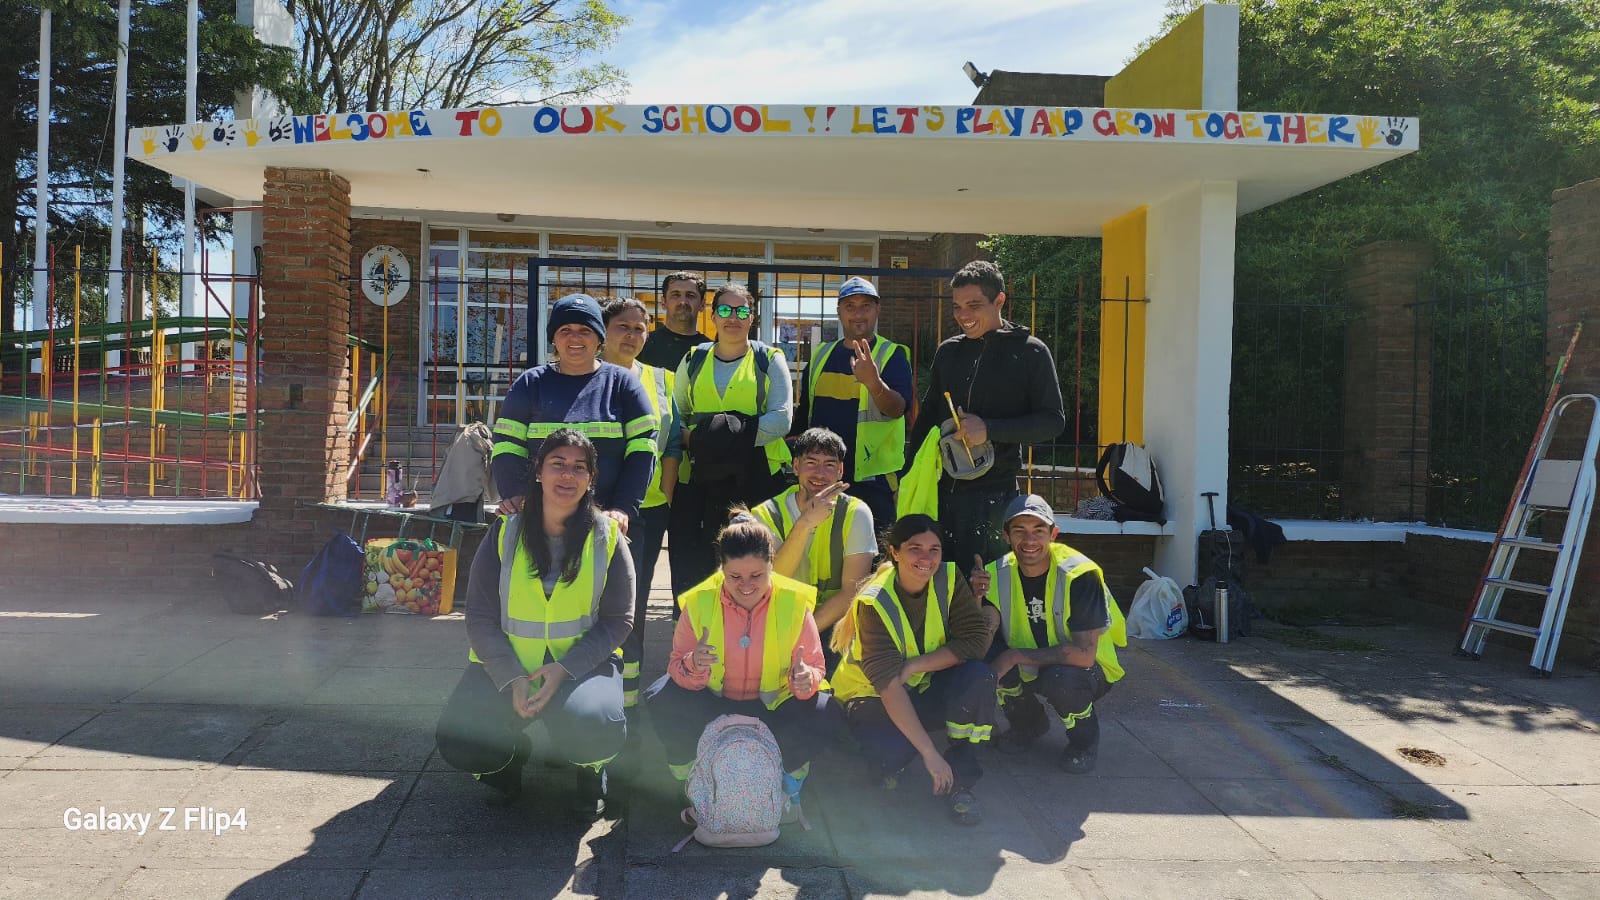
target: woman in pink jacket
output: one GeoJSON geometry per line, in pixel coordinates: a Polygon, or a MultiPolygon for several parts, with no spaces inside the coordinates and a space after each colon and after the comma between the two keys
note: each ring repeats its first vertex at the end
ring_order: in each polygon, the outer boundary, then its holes
{"type": "Polygon", "coordinates": [[[682,611],[676,627],[667,673],[645,691],[644,699],[675,778],[687,780],[704,726],[724,713],[757,717],[768,726],[782,751],[786,788],[794,808],[811,760],[837,733],[841,716],[827,688],[821,642],[813,615],[816,599],[815,588],[773,572],[776,536],[747,511],[737,511],[715,542],[721,566],[712,576],[677,598],[682,611]]]}

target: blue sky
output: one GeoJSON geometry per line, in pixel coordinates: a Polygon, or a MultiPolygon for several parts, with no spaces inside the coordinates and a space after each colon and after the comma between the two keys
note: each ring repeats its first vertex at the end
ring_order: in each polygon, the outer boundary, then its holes
{"type": "Polygon", "coordinates": [[[1165,7],[1165,0],[811,0],[807,2],[704,0],[613,0],[612,7],[632,20],[604,59],[625,69],[631,81],[625,103],[801,102],[969,104],[976,91],[960,69],[969,59],[981,70],[1036,71],[1081,74],[1114,74],[1132,56],[1135,45],[1156,33],[1165,7]]]}

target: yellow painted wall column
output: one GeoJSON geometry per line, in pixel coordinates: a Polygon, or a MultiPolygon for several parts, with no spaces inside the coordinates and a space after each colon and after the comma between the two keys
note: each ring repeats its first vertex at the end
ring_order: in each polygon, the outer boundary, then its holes
{"type": "Polygon", "coordinates": [[[1146,208],[1142,207],[1106,223],[1102,229],[1102,264],[1098,438],[1101,445],[1127,441],[1143,444],[1146,314],[1146,280],[1147,264],[1146,241],[1146,208]]]}
{"type": "MultiPolygon", "coordinates": [[[[1105,223],[1102,229],[1101,350],[1098,395],[1099,406],[1098,439],[1101,445],[1123,441],[1144,443],[1146,304],[1133,302],[1148,299],[1146,277],[1155,261],[1148,258],[1146,246],[1146,209],[1141,207],[1105,223]]],[[[1238,8],[1208,3],[1191,14],[1106,83],[1105,104],[1108,108],[1231,109],[1237,107],[1237,56],[1238,8]]]]}

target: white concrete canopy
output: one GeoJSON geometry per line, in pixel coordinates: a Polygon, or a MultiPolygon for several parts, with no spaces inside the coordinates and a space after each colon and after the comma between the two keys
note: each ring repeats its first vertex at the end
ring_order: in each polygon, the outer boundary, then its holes
{"type": "Polygon", "coordinates": [[[260,198],[265,166],[334,170],[350,181],[354,206],[389,209],[439,209],[552,217],[928,233],[1100,234],[1101,223],[1141,206],[1153,206],[1206,180],[1237,183],[1241,215],[1414,151],[1418,143],[1416,120],[1337,115],[1038,107],[760,106],[573,106],[333,114],[133,129],[128,149],[133,158],[243,202],[260,198]]]}

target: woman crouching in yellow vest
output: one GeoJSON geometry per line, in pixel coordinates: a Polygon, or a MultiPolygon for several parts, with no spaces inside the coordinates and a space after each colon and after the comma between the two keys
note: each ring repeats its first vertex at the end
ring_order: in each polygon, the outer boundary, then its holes
{"type": "Polygon", "coordinates": [[[851,729],[870,762],[876,766],[886,788],[893,789],[903,768],[919,755],[932,779],[935,794],[948,794],[951,814],[960,824],[978,824],[983,816],[972,789],[983,773],[978,760],[978,747],[990,740],[996,715],[996,684],[993,672],[983,661],[993,634],[965,578],[943,556],[940,524],[926,515],[916,514],[899,519],[883,537],[891,559],[860,590],[846,618],[834,629],[834,646],[844,654],[832,680],[836,698],[844,704],[851,729]],[[950,746],[941,757],[928,731],[942,723],[950,746]]]}
{"type": "Polygon", "coordinates": [[[545,438],[538,452],[522,514],[501,518],[489,531],[475,557],[470,571],[466,615],[471,658],[436,727],[436,741],[441,757],[454,767],[470,772],[510,801],[520,793],[522,769],[532,750],[525,728],[536,718],[546,723],[554,753],[579,767],[576,810],[594,815],[605,810],[605,765],[618,753],[626,737],[622,677],[616,653],[633,627],[634,571],[616,519],[599,513],[592,491],[597,462],[595,446],[580,432],[560,428],[545,438]]]}
{"type": "Polygon", "coordinates": [[[746,510],[736,507],[732,521],[719,533],[715,544],[721,567],[713,575],[678,598],[682,611],[676,627],[667,672],[643,693],[673,775],[681,782],[688,777],[704,727],[722,714],[755,716],[766,724],[781,749],[791,811],[798,813],[799,793],[813,757],[837,736],[842,717],[828,692],[821,643],[813,612],[817,596],[814,587],[772,572],[776,536],[746,510]]]}

